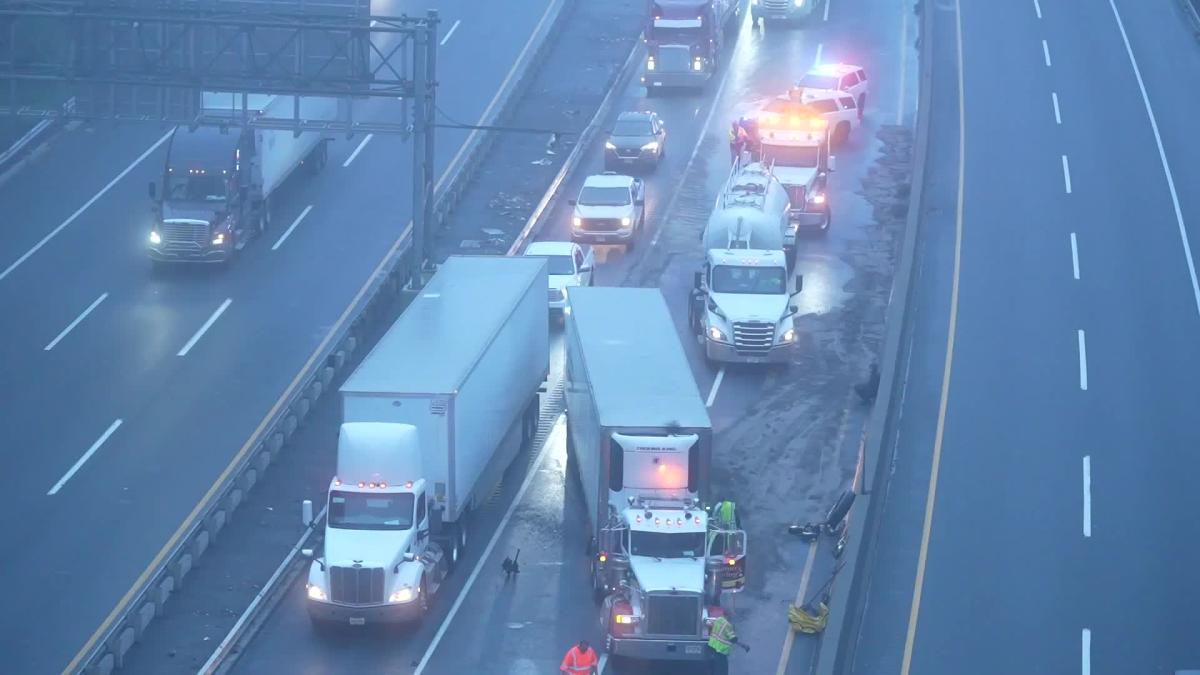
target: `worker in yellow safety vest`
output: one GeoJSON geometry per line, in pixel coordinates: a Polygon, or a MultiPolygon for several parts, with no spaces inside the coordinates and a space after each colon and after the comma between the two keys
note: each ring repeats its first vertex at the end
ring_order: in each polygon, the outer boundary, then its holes
{"type": "Polygon", "coordinates": [[[732,614],[730,610],[725,610],[725,614],[716,618],[710,629],[707,646],[710,658],[713,664],[712,675],[729,675],[728,658],[734,644],[736,644],[749,652],[749,647],[739,644],[737,635],[732,624],[727,616],[732,614]]]}

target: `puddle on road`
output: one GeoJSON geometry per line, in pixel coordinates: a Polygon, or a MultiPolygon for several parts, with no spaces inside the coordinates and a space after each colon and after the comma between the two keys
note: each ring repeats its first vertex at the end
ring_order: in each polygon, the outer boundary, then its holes
{"type": "Polygon", "coordinates": [[[795,299],[794,303],[799,309],[798,316],[809,314],[826,314],[843,306],[851,296],[845,288],[854,275],[854,270],[845,262],[836,256],[816,254],[806,256],[802,254],[797,260],[795,273],[803,275],[803,290],[795,299]]]}

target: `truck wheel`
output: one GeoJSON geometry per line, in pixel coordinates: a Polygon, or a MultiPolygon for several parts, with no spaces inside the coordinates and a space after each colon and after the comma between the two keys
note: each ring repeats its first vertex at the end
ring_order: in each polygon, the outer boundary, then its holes
{"type": "Polygon", "coordinates": [[[843,145],[848,140],[850,133],[850,124],[847,122],[841,122],[836,126],[834,137],[834,144],[839,147],[843,145]]]}
{"type": "Polygon", "coordinates": [[[599,581],[599,576],[596,569],[596,563],[593,558],[591,565],[592,591],[593,600],[598,606],[603,604],[607,594],[606,594],[602,584],[599,581]]]}
{"type": "Polygon", "coordinates": [[[864,109],[867,98],[867,94],[861,94],[858,100],[858,108],[857,112],[860,122],[864,116],[864,109]]]}
{"type": "Polygon", "coordinates": [[[418,622],[422,620],[429,610],[430,605],[427,590],[427,585],[425,577],[422,576],[418,590],[419,615],[418,622]]]}
{"type": "Polygon", "coordinates": [[[827,215],[824,224],[821,229],[822,234],[827,234],[831,227],[832,221],[832,213],[831,209],[827,211],[827,215]]]}

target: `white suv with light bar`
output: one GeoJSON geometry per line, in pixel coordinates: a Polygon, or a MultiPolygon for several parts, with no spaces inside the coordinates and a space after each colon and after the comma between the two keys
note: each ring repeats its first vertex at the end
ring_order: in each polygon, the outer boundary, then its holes
{"type": "MultiPolygon", "coordinates": [[[[848,139],[852,130],[860,126],[861,118],[856,100],[850,93],[837,91],[817,91],[809,92],[805,104],[812,112],[819,115],[827,121],[831,136],[831,143],[836,146],[840,145],[848,139]]],[[[797,101],[802,100],[798,90],[794,90],[789,94],[797,101]]]]}
{"type": "Polygon", "coordinates": [[[810,70],[796,83],[794,91],[798,90],[800,101],[806,103],[830,92],[841,92],[851,95],[855,100],[858,110],[858,117],[862,117],[869,91],[867,75],[862,67],[848,64],[837,63],[819,65],[810,70]]]}

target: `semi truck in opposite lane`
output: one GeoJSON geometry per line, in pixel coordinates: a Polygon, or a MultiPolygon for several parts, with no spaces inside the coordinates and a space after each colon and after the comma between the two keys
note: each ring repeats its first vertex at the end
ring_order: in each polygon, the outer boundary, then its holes
{"type": "MultiPolygon", "coordinates": [[[[388,623],[421,619],[443,578],[456,566],[468,541],[468,516],[474,505],[487,499],[518,452],[536,434],[540,391],[549,371],[549,322],[546,308],[547,260],[537,257],[451,256],[341,387],[344,411],[337,452],[337,475],[330,480],[323,555],[312,559],[307,584],[307,608],[314,625],[388,623]]],[[[304,507],[304,520],[312,522],[310,501],[304,507]]]]}
{"type": "Polygon", "coordinates": [[[746,549],[745,532],[720,528],[709,515],[712,428],[667,307],[659,289],[596,287],[571,292],[566,354],[567,441],[569,458],[576,467],[593,532],[590,550],[593,593],[602,600],[607,652],[614,658],[704,660],[709,626],[721,612],[720,593],[740,591],[746,549]]]}
{"type": "MultiPolygon", "coordinates": [[[[168,262],[228,263],[250,238],[263,234],[271,223],[270,197],[299,166],[307,165],[315,171],[325,166],[329,133],[268,129],[252,126],[253,118],[288,119],[296,113],[297,97],[204,91],[201,98],[204,117],[233,120],[247,114],[249,123],[237,128],[201,126],[193,130],[177,125],[168,142],[161,183],[150,182],[149,193],[154,202],[155,220],[148,240],[148,253],[155,266],[168,262]]],[[[342,118],[344,102],[334,98],[300,97],[298,104],[300,119],[327,121],[342,118]]]]}

